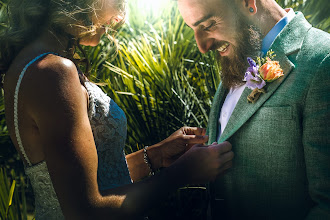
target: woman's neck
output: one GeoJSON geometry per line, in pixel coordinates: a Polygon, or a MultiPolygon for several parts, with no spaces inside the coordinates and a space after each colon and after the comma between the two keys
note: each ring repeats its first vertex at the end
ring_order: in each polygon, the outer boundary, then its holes
{"type": "MultiPolygon", "coordinates": [[[[45,30],[39,37],[28,46],[38,53],[51,52],[55,53],[61,56],[65,57],[69,56],[70,51],[67,51],[70,49],[70,45],[69,45],[71,38],[68,34],[63,34],[59,35],[54,32],[55,31],[49,30],[45,30]]],[[[71,47],[73,46],[72,44],[71,47]]]]}

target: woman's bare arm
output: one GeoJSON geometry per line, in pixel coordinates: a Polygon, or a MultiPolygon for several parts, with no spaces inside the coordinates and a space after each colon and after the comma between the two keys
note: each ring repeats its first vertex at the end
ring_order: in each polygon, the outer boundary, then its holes
{"type": "Polygon", "coordinates": [[[40,140],[43,144],[45,157],[51,178],[63,212],[66,218],[71,219],[131,219],[142,214],[170,191],[187,183],[204,182],[214,178],[223,170],[228,168],[233,157],[230,144],[226,143],[220,145],[208,147],[200,146],[194,146],[172,165],[157,175],[147,180],[103,192],[99,192],[97,181],[97,153],[87,113],[87,101],[80,84],[77,71],[75,65],[66,59],[55,57],[47,62],[40,62],[36,70],[38,77],[38,85],[33,90],[35,96],[28,105],[40,132],[40,140]]]}

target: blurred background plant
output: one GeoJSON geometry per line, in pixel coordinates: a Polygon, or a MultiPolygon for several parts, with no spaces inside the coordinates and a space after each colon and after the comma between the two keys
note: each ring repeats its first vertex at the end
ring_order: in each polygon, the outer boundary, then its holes
{"type": "Polygon", "coordinates": [[[8,176],[7,169],[0,168],[0,219],[17,220],[15,219],[24,220],[30,219],[34,218],[30,215],[28,215],[26,198],[25,189],[27,188],[25,176],[24,178],[22,175],[16,175],[13,168],[8,176]]]}
{"type": "MultiPolygon", "coordinates": [[[[175,1],[167,0],[156,1],[152,0],[130,0],[128,4],[128,16],[126,24],[119,30],[116,36],[118,40],[118,55],[113,57],[114,49],[113,44],[105,37],[97,47],[84,47],[91,62],[91,70],[90,79],[99,85],[126,113],[128,124],[128,136],[125,149],[128,154],[146,145],[151,145],[165,138],[183,125],[206,127],[212,99],[220,80],[219,71],[214,62],[214,57],[213,53],[201,54],[198,50],[194,38],[193,31],[185,25],[177,9],[175,1]]],[[[4,110],[3,89],[0,93],[0,165],[4,173],[2,178],[6,180],[6,191],[0,190],[1,203],[6,204],[9,193],[8,186],[16,179],[16,193],[22,193],[26,195],[28,213],[33,204],[33,193],[29,187],[24,191],[25,181],[23,171],[23,166],[10,140],[5,121],[4,110]],[[17,175],[8,177],[8,173],[17,175]]],[[[194,190],[186,188],[170,196],[168,200],[163,204],[163,208],[153,212],[157,219],[167,219],[170,214],[172,219],[188,216],[185,210],[188,209],[196,219],[201,218],[201,200],[206,200],[203,187],[199,187],[194,190]],[[188,206],[183,202],[182,197],[193,199],[199,197],[198,202],[192,203],[188,206]]],[[[329,0],[276,0],[282,7],[291,7],[296,11],[302,11],[306,17],[314,26],[330,33],[329,0]]],[[[0,0],[0,31],[5,31],[7,23],[6,16],[7,11],[6,4],[11,0],[0,0]]],[[[17,201],[22,213],[25,213],[25,200],[14,195],[13,203],[17,201]]],[[[10,208],[15,213],[16,208],[10,208]]],[[[6,219],[2,215],[0,219],[6,219]]],[[[22,219],[17,217],[12,219],[22,219]]]]}
{"type": "Polygon", "coordinates": [[[99,84],[105,92],[109,94],[125,111],[128,121],[128,130],[127,151],[134,151],[143,145],[153,144],[165,138],[183,125],[206,127],[207,118],[212,96],[216,90],[219,79],[218,71],[213,64],[213,54],[201,55],[194,43],[193,32],[185,26],[173,2],[169,1],[166,9],[161,11],[162,15],[148,20],[148,14],[133,13],[133,9],[139,8],[141,3],[129,4],[129,17],[127,23],[117,34],[118,44],[118,54],[113,60],[109,60],[109,45],[106,39],[98,46],[93,48],[88,47],[88,56],[92,63],[91,80],[99,84]]]}
{"type": "Polygon", "coordinates": [[[275,0],[279,3],[278,4],[286,8],[293,8],[295,12],[296,11],[300,11],[304,13],[304,15],[309,22],[315,27],[323,30],[329,33],[330,33],[330,5],[328,0],[275,0]]]}

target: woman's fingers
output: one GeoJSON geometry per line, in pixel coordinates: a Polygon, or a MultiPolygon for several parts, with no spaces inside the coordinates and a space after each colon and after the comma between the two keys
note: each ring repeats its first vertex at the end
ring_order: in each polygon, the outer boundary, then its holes
{"type": "Polygon", "coordinates": [[[183,137],[183,138],[185,142],[185,144],[202,144],[208,141],[209,136],[207,135],[186,135],[184,136],[183,137]]]}
{"type": "Polygon", "coordinates": [[[197,135],[204,136],[206,134],[206,130],[205,128],[195,127],[183,127],[182,129],[184,134],[189,135],[197,135]]]}

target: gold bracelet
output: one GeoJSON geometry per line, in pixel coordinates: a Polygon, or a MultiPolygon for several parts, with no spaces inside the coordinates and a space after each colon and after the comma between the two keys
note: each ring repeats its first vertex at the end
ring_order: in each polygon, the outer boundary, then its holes
{"type": "Polygon", "coordinates": [[[143,149],[143,155],[144,161],[148,166],[150,170],[149,175],[150,176],[154,175],[155,173],[153,169],[152,170],[152,166],[149,158],[147,152],[147,148],[150,146],[145,146],[143,149]]]}

